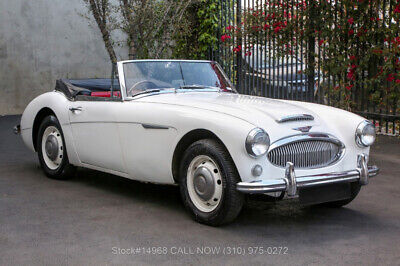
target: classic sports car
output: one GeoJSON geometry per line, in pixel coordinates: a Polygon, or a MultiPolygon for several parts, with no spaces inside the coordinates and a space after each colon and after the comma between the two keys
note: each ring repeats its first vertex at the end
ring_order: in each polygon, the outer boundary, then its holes
{"type": "Polygon", "coordinates": [[[293,101],[269,99],[238,94],[218,63],[209,61],[165,60],[133,60],[117,62],[117,74],[110,79],[58,80],[54,91],[48,92],[34,99],[27,107],[22,116],[20,126],[15,126],[15,131],[21,134],[26,145],[38,153],[39,160],[45,174],[51,178],[64,179],[72,175],[76,167],[85,167],[140,181],[164,184],[179,184],[183,203],[197,221],[211,225],[218,225],[230,222],[238,215],[243,205],[246,194],[266,194],[261,198],[272,199],[297,198],[303,204],[323,204],[336,207],[342,206],[352,201],[358,194],[362,185],[366,185],[370,177],[377,175],[379,169],[375,166],[368,166],[369,147],[375,142],[375,129],[372,123],[355,114],[323,105],[293,101]]]}

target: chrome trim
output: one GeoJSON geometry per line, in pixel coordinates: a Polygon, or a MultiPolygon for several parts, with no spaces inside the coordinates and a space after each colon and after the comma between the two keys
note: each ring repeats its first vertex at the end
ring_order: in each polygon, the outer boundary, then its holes
{"type": "Polygon", "coordinates": [[[369,125],[373,126],[374,130],[375,129],[375,125],[371,122],[368,120],[364,120],[357,126],[355,134],[355,140],[357,145],[362,148],[368,147],[372,145],[372,144],[368,146],[363,143],[362,144],[361,136],[363,135],[365,127],[369,125]]]}
{"type": "Polygon", "coordinates": [[[339,183],[359,182],[362,185],[366,185],[365,180],[375,176],[379,173],[379,168],[376,166],[366,166],[366,161],[361,159],[363,165],[361,169],[358,169],[341,172],[326,173],[306,176],[296,177],[294,169],[293,169],[288,162],[284,178],[276,179],[254,181],[252,182],[241,182],[237,183],[237,190],[244,193],[256,194],[260,193],[281,192],[286,192],[288,196],[292,197],[296,195],[299,188],[310,187],[339,183]]]}
{"type": "Polygon", "coordinates": [[[143,124],[143,123],[141,124],[143,128],[148,129],[169,129],[169,127],[160,125],[147,124],[143,124]]]}
{"type": "MultiPolygon", "coordinates": [[[[316,141],[331,142],[339,147],[339,151],[334,159],[328,164],[322,166],[308,167],[300,167],[303,169],[312,169],[326,167],[333,164],[338,162],[345,154],[345,146],[340,140],[333,136],[325,133],[311,132],[313,133],[307,133],[289,136],[278,140],[271,144],[269,150],[267,154],[268,161],[275,166],[282,168],[286,162],[282,162],[281,166],[270,161],[269,155],[271,152],[280,147],[299,142],[316,141]]],[[[279,150],[280,153],[279,156],[283,156],[282,151],[279,150]]],[[[304,160],[307,158],[303,158],[302,164],[305,164],[304,160]]],[[[285,152],[293,152],[292,150],[288,150],[285,152]]],[[[300,168],[299,166],[295,168],[300,168]]],[[[311,158],[314,159],[316,158],[311,158]]]]}
{"type": "Polygon", "coordinates": [[[296,176],[294,171],[294,167],[293,163],[289,162],[287,162],[287,164],[285,172],[285,180],[287,184],[287,194],[289,197],[293,197],[296,195],[297,191],[297,183],[296,176]]]}
{"type": "Polygon", "coordinates": [[[282,117],[278,120],[276,120],[276,122],[281,123],[289,122],[294,121],[303,121],[307,120],[311,121],[315,119],[314,118],[312,115],[306,114],[297,114],[293,115],[290,115],[282,117]]]}
{"type": "Polygon", "coordinates": [[[312,127],[313,126],[306,126],[302,127],[292,128],[294,130],[299,131],[303,133],[306,133],[310,131],[312,127]]]}
{"type": "Polygon", "coordinates": [[[83,110],[82,107],[78,106],[80,107],[71,107],[68,109],[72,112],[81,111],[83,110]]]}
{"type": "Polygon", "coordinates": [[[14,125],[13,130],[14,134],[15,134],[17,135],[21,133],[21,128],[19,124],[15,126],[14,125]]]}
{"type": "MultiPolygon", "coordinates": [[[[215,61],[205,60],[190,60],[170,59],[142,59],[138,60],[126,60],[117,62],[117,67],[119,79],[121,96],[122,101],[131,101],[142,97],[135,98],[135,96],[131,97],[128,97],[126,89],[126,86],[124,70],[124,64],[138,62],[182,62],[205,63],[215,63],[219,70],[229,83],[230,89],[231,87],[231,92],[236,93],[238,93],[235,87],[227,75],[223,70],[223,69],[219,64],[219,63],[215,61]]],[[[145,95],[139,95],[144,97],[149,96],[155,94],[147,94],[145,95]]],[[[154,93],[157,94],[159,93],[154,93]]]]}
{"type": "Polygon", "coordinates": [[[117,66],[119,79],[120,85],[120,91],[122,100],[125,101],[127,99],[126,90],[125,77],[124,73],[124,69],[123,65],[124,61],[119,61],[121,62],[117,62],[117,66]]]}
{"type": "Polygon", "coordinates": [[[249,156],[250,156],[253,158],[258,158],[268,153],[268,151],[270,147],[270,139],[268,133],[266,133],[263,129],[259,128],[253,128],[248,134],[245,141],[245,148],[249,156]],[[264,133],[266,136],[268,140],[268,146],[265,153],[263,154],[258,155],[254,154],[254,153],[252,149],[252,145],[255,137],[258,133],[264,133]]]}
{"type": "Polygon", "coordinates": [[[124,64],[125,63],[142,62],[170,62],[168,61],[175,62],[181,62],[206,63],[210,63],[214,61],[206,60],[198,60],[172,59],[135,59],[133,60],[129,60],[119,61],[118,63],[124,64]]]}
{"type": "Polygon", "coordinates": [[[367,158],[365,154],[363,154],[358,156],[358,161],[357,159],[358,166],[358,170],[360,174],[360,184],[363,185],[367,185],[369,182],[369,175],[367,163],[367,158]]]}

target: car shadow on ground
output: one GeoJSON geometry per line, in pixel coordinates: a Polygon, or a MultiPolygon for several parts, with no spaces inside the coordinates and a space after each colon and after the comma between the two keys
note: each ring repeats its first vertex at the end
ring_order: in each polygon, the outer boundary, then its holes
{"type": "Polygon", "coordinates": [[[144,202],[158,204],[162,203],[163,207],[172,208],[183,207],[180,203],[179,187],[171,185],[160,185],[141,182],[93,170],[81,168],[78,168],[77,174],[68,182],[77,182],[103,190],[108,193],[110,192],[133,200],[137,202],[144,202]]]}
{"type": "MultiPolygon", "coordinates": [[[[335,230],[351,231],[351,233],[344,236],[339,233],[329,234],[331,238],[350,238],[356,235],[369,232],[371,228],[386,227],[391,225],[384,225],[381,220],[372,215],[348,207],[338,208],[337,209],[317,206],[302,206],[295,201],[286,200],[278,202],[267,202],[253,198],[247,200],[245,205],[239,217],[231,224],[217,228],[218,230],[235,231],[240,227],[240,232],[235,232],[240,234],[259,233],[252,230],[246,230],[246,228],[261,228],[278,235],[283,233],[289,228],[311,228],[324,234],[325,230],[335,230]]],[[[133,201],[138,204],[145,202],[152,205],[157,208],[165,208],[169,211],[184,213],[185,209],[181,201],[178,186],[159,185],[139,182],[116,176],[92,170],[79,168],[75,177],[69,181],[90,186],[105,192],[105,198],[107,193],[112,193],[123,197],[133,201]]],[[[186,214],[187,219],[190,219],[190,215],[186,214]]]]}

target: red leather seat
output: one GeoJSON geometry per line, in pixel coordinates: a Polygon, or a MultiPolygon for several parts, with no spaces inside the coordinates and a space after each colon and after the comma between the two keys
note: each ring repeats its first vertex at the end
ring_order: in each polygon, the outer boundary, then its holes
{"type": "MultiPolygon", "coordinates": [[[[103,97],[110,98],[111,94],[111,91],[103,91],[99,92],[91,92],[91,96],[94,97],[103,97]]],[[[120,97],[120,92],[118,91],[114,91],[113,94],[116,97],[120,97]]]]}

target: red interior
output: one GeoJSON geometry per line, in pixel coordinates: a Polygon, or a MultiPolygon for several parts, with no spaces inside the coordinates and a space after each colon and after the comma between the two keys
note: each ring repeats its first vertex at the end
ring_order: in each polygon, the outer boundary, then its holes
{"type": "MultiPolygon", "coordinates": [[[[111,91],[103,91],[99,92],[91,92],[91,96],[94,97],[103,97],[110,98],[111,94],[111,91]]],[[[114,91],[113,94],[116,97],[120,97],[120,92],[118,91],[114,91]]]]}

